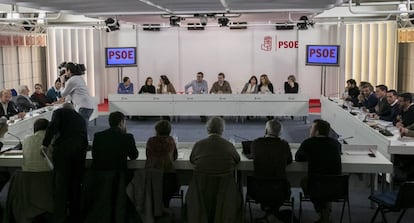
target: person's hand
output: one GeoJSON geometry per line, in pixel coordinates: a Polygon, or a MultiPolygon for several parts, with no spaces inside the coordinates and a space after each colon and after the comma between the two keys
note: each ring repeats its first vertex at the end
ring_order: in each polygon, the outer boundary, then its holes
{"type": "Polygon", "coordinates": [[[379,115],[375,114],[373,114],[373,119],[379,120],[379,115]]]}
{"type": "Polygon", "coordinates": [[[409,130],[406,128],[400,127],[399,129],[400,135],[401,137],[405,136],[408,132],[409,130]]]}
{"type": "Polygon", "coordinates": [[[18,118],[23,119],[25,116],[25,112],[21,112],[17,114],[18,118]]]}
{"type": "Polygon", "coordinates": [[[361,95],[358,95],[358,99],[361,104],[364,100],[365,100],[363,95],[359,94],[361,95]]]}
{"type": "Polygon", "coordinates": [[[400,121],[398,122],[397,122],[395,126],[398,128],[403,128],[404,126],[402,122],[400,121]]]}

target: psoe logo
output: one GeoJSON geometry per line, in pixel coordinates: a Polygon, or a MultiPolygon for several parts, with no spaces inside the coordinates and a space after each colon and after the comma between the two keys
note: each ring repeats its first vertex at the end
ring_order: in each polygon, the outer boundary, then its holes
{"type": "Polygon", "coordinates": [[[263,44],[261,44],[261,50],[266,51],[271,51],[272,49],[272,37],[270,36],[265,36],[263,42],[263,44]]]}

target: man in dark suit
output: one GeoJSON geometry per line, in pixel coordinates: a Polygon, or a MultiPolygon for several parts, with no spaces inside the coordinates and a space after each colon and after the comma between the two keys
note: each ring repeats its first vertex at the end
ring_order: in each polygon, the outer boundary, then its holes
{"type": "MultiPolygon", "coordinates": [[[[256,139],[252,142],[251,147],[251,154],[254,161],[254,174],[256,177],[277,178],[287,178],[286,170],[286,166],[292,162],[292,156],[290,148],[288,142],[280,138],[281,126],[280,122],[274,119],[267,121],[265,131],[265,136],[256,139]]],[[[276,206],[273,204],[261,203],[262,209],[266,211],[266,217],[270,220],[274,215],[278,213],[280,206],[276,206]]],[[[287,188],[286,194],[290,195],[290,188],[287,188]]]]}
{"type": "Polygon", "coordinates": [[[399,128],[408,126],[414,123],[414,104],[412,101],[412,94],[410,93],[403,93],[398,95],[398,99],[400,106],[400,113],[395,124],[395,126],[399,128]]]}
{"type": "MultiPolygon", "coordinates": [[[[321,174],[326,175],[336,175],[341,174],[341,144],[335,139],[328,137],[331,129],[329,123],[320,119],[315,119],[312,125],[310,135],[311,137],[302,142],[298,150],[295,155],[295,160],[299,162],[306,161],[308,162],[308,176],[321,174]]],[[[329,202],[312,201],[316,210],[320,216],[320,222],[330,222],[330,216],[331,208],[329,202]]],[[[302,182],[302,188],[305,193],[307,193],[307,177],[305,177],[302,182]]]]}
{"type": "Polygon", "coordinates": [[[29,90],[27,86],[25,85],[23,85],[19,87],[19,94],[17,97],[16,101],[18,108],[25,112],[36,109],[36,107],[34,103],[32,101],[29,96],[29,90]]]}
{"type": "Polygon", "coordinates": [[[373,87],[370,83],[365,83],[367,84],[362,85],[361,90],[361,94],[358,96],[359,104],[360,107],[364,107],[365,110],[371,113],[373,113],[375,112],[375,108],[378,103],[378,99],[374,92],[373,87]]]}
{"type": "Polygon", "coordinates": [[[377,86],[376,87],[376,95],[378,98],[378,102],[376,106],[375,107],[375,113],[379,115],[380,116],[384,116],[389,115],[391,111],[391,107],[387,100],[387,93],[388,89],[387,86],[383,85],[379,85],[377,86]]]}
{"type": "Polygon", "coordinates": [[[374,115],[374,118],[377,119],[394,122],[400,112],[400,106],[397,97],[398,93],[394,90],[388,90],[386,94],[388,104],[390,105],[390,113],[389,113],[385,115],[374,115]]]}
{"type": "Polygon", "coordinates": [[[21,111],[11,99],[12,99],[11,91],[6,89],[1,91],[0,92],[0,105],[1,103],[0,110],[0,117],[5,116],[8,120],[11,116],[18,115],[19,118],[23,118],[25,115],[25,113],[21,111]]]}
{"type": "Polygon", "coordinates": [[[76,112],[71,104],[65,103],[63,107],[55,111],[52,116],[52,119],[46,131],[42,145],[42,149],[47,150],[47,147],[51,144],[52,138],[56,138],[52,146],[53,150],[54,180],[54,223],[64,223],[68,222],[74,223],[81,222],[80,215],[81,180],[84,174],[86,150],[88,145],[87,130],[85,121],[80,114],[76,112]],[[67,218],[67,208],[69,211],[69,221],[67,218]]]}
{"type": "Polygon", "coordinates": [[[135,140],[133,135],[126,132],[125,117],[123,113],[119,112],[112,112],[109,116],[109,122],[110,128],[101,132],[97,132],[94,137],[92,149],[92,155],[93,159],[91,168],[95,170],[127,170],[127,158],[134,160],[138,157],[138,151],[136,147],[135,140]]]}

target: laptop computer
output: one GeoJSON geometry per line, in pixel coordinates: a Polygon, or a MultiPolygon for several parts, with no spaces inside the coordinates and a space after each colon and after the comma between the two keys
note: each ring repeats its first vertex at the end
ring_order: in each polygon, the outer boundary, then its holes
{"type": "Polygon", "coordinates": [[[246,157],[246,158],[250,159],[254,159],[253,158],[251,154],[251,145],[252,141],[243,141],[241,142],[242,146],[242,152],[246,157]]]}

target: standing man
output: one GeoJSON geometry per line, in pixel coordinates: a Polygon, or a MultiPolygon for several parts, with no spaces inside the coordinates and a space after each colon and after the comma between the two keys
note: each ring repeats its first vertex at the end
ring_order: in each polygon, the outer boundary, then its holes
{"type": "Polygon", "coordinates": [[[191,81],[191,82],[186,85],[185,86],[185,93],[187,94],[190,87],[192,88],[192,93],[195,94],[207,94],[208,92],[208,86],[207,81],[203,79],[204,75],[202,72],[198,72],[196,76],[196,80],[191,81]]]}
{"type": "MultiPolygon", "coordinates": [[[[195,80],[192,81],[186,85],[185,86],[185,91],[186,95],[188,92],[188,88],[190,88],[191,87],[193,91],[191,92],[194,94],[207,94],[208,92],[208,86],[207,81],[203,79],[204,75],[202,72],[198,72],[195,80]]],[[[205,116],[200,116],[202,122],[206,122],[207,121],[207,117],[205,116]]]]}
{"type": "Polygon", "coordinates": [[[224,73],[219,73],[218,76],[218,81],[215,82],[212,87],[210,91],[210,94],[231,94],[232,92],[230,84],[225,80],[225,76],[224,73]]]}
{"type": "Polygon", "coordinates": [[[25,112],[21,111],[11,99],[12,99],[11,91],[6,89],[1,91],[0,92],[0,105],[1,103],[0,112],[0,117],[5,116],[8,120],[11,116],[18,115],[19,118],[23,118],[25,116],[25,112]]]}
{"type": "Polygon", "coordinates": [[[64,97],[70,96],[71,100],[79,114],[83,117],[87,124],[89,123],[89,119],[93,112],[94,108],[94,102],[88,91],[85,81],[82,76],[84,72],[84,66],[79,64],[75,64],[71,62],[66,64],[66,73],[60,76],[62,85],[65,87],[61,91],[61,96],[64,97]]]}
{"type": "MultiPolygon", "coordinates": [[[[310,138],[303,141],[295,155],[295,160],[299,162],[308,162],[308,177],[305,177],[302,182],[302,188],[305,194],[307,194],[307,180],[309,176],[322,174],[323,175],[336,175],[341,174],[341,144],[335,139],[329,137],[329,135],[331,128],[329,123],[320,119],[316,119],[313,123],[310,132],[310,138]]],[[[320,220],[317,222],[325,223],[330,222],[331,205],[327,202],[316,201],[312,201],[316,210],[320,216],[320,220]]]]}
{"type": "Polygon", "coordinates": [[[80,211],[81,181],[84,173],[86,150],[88,145],[86,124],[84,118],[74,110],[72,104],[66,103],[61,108],[54,111],[51,121],[46,131],[42,145],[42,149],[46,150],[51,143],[52,139],[55,138],[52,146],[53,150],[54,182],[54,223],[64,223],[66,222],[75,223],[81,222],[80,211]],[[69,213],[69,218],[66,214],[69,213]]]}

